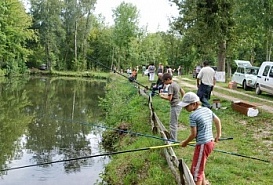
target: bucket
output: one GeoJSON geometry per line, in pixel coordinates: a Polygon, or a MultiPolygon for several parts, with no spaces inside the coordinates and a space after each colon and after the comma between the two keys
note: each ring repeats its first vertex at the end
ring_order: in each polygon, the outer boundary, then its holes
{"type": "Polygon", "coordinates": [[[221,106],[220,99],[213,99],[213,103],[212,107],[215,109],[217,109],[221,108],[221,106]]]}

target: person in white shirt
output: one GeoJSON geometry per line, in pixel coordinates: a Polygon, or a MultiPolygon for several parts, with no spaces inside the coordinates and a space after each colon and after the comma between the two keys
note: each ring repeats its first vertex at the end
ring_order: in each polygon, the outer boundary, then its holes
{"type": "Polygon", "coordinates": [[[149,80],[150,82],[154,81],[155,74],[156,68],[154,64],[155,63],[151,63],[148,68],[149,74],[149,80]]]}
{"type": "Polygon", "coordinates": [[[202,106],[207,107],[211,109],[212,107],[209,102],[210,96],[216,81],[215,76],[215,72],[213,68],[209,66],[209,62],[208,61],[204,61],[203,63],[204,67],[202,68],[197,76],[197,87],[198,89],[197,94],[200,99],[201,103],[202,101],[202,106]]]}

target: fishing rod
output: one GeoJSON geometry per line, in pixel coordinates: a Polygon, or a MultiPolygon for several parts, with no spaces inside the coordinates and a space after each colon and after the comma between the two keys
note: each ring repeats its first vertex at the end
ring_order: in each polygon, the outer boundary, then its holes
{"type": "Polygon", "coordinates": [[[244,155],[232,152],[223,151],[223,150],[214,149],[212,150],[218,152],[232,155],[241,157],[251,159],[260,161],[268,163],[272,163],[268,160],[262,159],[254,157],[244,155]]]}
{"type": "MultiPolygon", "coordinates": [[[[120,133],[124,133],[133,135],[137,136],[141,136],[145,137],[152,138],[164,141],[170,141],[168,142],[178,143],[178,141],[169,139],[165,139],[161,137],[158,137],[153,135],[141,133],[136,132],[128,130],[121,129],[109,127],[108,126],[104,126],[93,124],[94,123],[90,124],[85,122],[77,121],[73,121],[75,122],[83,125],[90,126],[94,126],[99,128],[103,128],[119,132],[120,133]]],[[[225,138],[219,138],[219,141],[228,140],[233,140],[233,137],[229,137],[225,138]]],[[[72,120],[61,119],[57,119],[57,120],[68,121],[72,123],[73,123],[72,120]]],[[[53,119],[56,120],[56,118],[53,119]]]]}
{"type": "MultiPolygon", "coordinates": [[[[113,72],[118,74],[124,77],[129,80],[129,77],[121,73],[116,70],[114,70],[111,68],[97,61],[95,61],[95,62],[105,68],[111,70],[109,71],[113,71],[113,72]]],[[[133,82],[134,82],[140,86],[144,87],[145,89],[150,90],[152,91],[153,90],[149,88],[149,87],[142,84],[138,82],[134,79],[133,82]]],[[[156,94],[160,94],[158,92],[154,91],[156,94]]]]}
{"type": "MultiPolygon", "coordinates": [[[[118,151],[114,152],[110,152],[101,154],[97,154],[93,155],[80,157],[54,161],[41,163],[34,164],[21,166],[8,168],[4,169],[0,169],[0,171],[7,171],[20,169],[32,167],[39,166],[47,165],[57,163],[66,162],[78,160],[94,158],[96,157],[109,156],[126,153],[141,151],[150,150],[160,149],[169,147],[180,146],[180,143],[176,143],[172,144],[163,145],[148,147],[135,149],[129,150],[118,151]]],[[[257,160],[268,163],[270,163],[270,161],[268,160],[260,159],[255,157],[251,157],[235,153],[231,152],[224,152],[226,151],[216,150],[214,148],[214,151],[225,153],[232,155],[234,155],[246,158],[257,160]]],[[[196,142],[189,142],[189,144],[187,145],[193,146],[195,146],[191,144],[196,144],[196,142]]]]}
{"type": "MultiPolygon", "coordinates": [[[[78,160],[87,159],[97,157],[108,156],[120,154],[125,153],[141,151],[148,150],[160,149],[163,148],[175,146],[179,146],[180,144],[178,143],[176,144],[172,144],[156,146],[141,148],[129,150],[118,151],[114,152],[110,152],[101,154],[97,154],[93,155],[80,157],[67,159],[61,160],[59,160],[48,162],[34,164],[21,166],[15,167],[10,168],[2,169],[0,171],[8,171],[13,170],[26,168],[31,167],[47,165],[57,163],[73,161],[78,160]]],[[[192,144],[196,142],[191,142],[188,144],[192,144]]]]}

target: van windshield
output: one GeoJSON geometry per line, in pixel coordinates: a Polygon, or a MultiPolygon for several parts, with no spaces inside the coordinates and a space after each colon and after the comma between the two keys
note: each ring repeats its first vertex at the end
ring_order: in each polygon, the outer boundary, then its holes
{"type": "Polygon", "coordinates": [[[256,74],[258,74],[258,70],[260,69],[256,68],[246,68],[246,74],[258,75],[256,74]]]}

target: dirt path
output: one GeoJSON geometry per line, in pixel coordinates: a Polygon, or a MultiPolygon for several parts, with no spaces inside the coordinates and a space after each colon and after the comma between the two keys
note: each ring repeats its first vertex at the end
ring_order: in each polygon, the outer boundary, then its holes
{"type": "MultiPolygon", "coordinates": [[[[217,89],[220,89],[234,93],[235,93],[246,96],[250,98],[254,98],[260,100],[261,102],[266,101],[272,103],[272,105],[273,105],[273,101],[263,99],[256,96],[249,95],[242,92],[238,92],[238,91],[231,89],[227,89],[216,85],[215,88],[212,93],[213,95],[218,97],[221,98],[231,101],[238,101],[241,99],[231,96],[229,96],[225,94],[217,92],[217,89]]],[[[182,80],[176,77],[174,77],[174,80],[179,83],[182,87],[184,86],[192,88],[193,90],[197,90],[197,86],[187,82],[192,80],[188,79],[189,78],[182,78],[182,80]]],[[[258,108],[270,113],[273,113],[273,106],[271,106],[263,105],[259,104],[258,107],[258,108]]]]}

